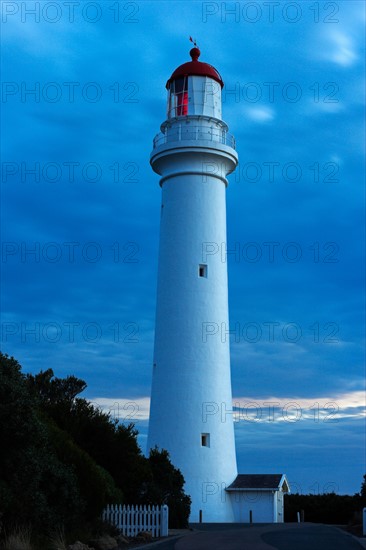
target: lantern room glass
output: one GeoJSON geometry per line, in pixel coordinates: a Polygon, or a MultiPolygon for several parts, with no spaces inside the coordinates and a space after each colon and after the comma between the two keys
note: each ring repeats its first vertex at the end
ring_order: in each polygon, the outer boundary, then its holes
{"type": "Polygon", "coordinates": [[[202,115],[221,119],[222,114],[221,109],[221,87],[218,82],[207,76],[191,75],[177,78],[171,82],[168,90],[167,119],[183,116],[192,115],[202,115]]]}
{"type": "Polygon", "coordinates": [[[172,82],[168,91],[168,118],[179,116],[186,116],[188,113],[188,77],[180,77],[172,82]]]}

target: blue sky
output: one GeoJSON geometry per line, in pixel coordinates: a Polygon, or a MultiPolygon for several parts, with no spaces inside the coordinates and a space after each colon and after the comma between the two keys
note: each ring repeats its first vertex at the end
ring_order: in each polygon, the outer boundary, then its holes
{"type": "MultiPolygon", "coordinates": [[[[85,396],[127,422],[134,418],[145,448],[152,367],[160,201],[158,178],[148,165],[153,139],[166,115],[166,81],[177,66],[189,60],[189,35],[197,39],[203,61],[213,64],[224,77],[223,116],[236,140],[240,164],[227,189],[228,254],[232,376],[238,465],[241,473],[285,472],[296,491],[304,493],[332,490],[348,494],[359,491],[364,471],[364,220],[364,5],[362,1],[302,2],[87,2],[2,2],[2,321],[2,351],[15,356],[29,373],[52,367],[58,377],[73,373],[88,382],[85,396]]],[[[219,327],[217,337],[225,338],[225,327],[219,327]]],[[[216,253],[225,253],[221,242],[216,253]]]]}

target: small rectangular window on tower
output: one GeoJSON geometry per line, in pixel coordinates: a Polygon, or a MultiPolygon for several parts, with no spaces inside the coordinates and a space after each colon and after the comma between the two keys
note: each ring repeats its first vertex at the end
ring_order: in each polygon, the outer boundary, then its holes
{"type": "Polygon", "coordinates": [[[200,263],[198,273],[199,271],[199,277],[203,277],[207,278],[207,264],[201,264],[200,263]]]}
{"type": "Polygon", "coordinates": [[[201,445],[204,447],[210,447],[210,434],[206,433],[202,433],[201,436],[201,445]]]}

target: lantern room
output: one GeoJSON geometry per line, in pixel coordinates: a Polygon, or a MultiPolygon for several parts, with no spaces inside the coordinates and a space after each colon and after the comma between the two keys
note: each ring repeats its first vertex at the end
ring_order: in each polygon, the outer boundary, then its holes
{"type": "Polygon", "coordinates": [[[169,119],[177,117],[193,115],[201,115],[221,119],[222,114],[221,107],[221,91],[224,84],[218,71],[212,65],[198,61],[201,52],[197,47],[193,47],[190,52],[192,60],[178,67],[171,76],[166,85],[168,92],[167,117],[169,119]]]}

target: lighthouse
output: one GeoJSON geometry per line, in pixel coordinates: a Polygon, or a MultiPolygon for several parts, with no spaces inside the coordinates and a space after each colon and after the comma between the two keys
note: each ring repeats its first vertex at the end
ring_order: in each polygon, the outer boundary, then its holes
{"type": "Polygon", "coordinates": [[[190,52],[191,60],[178,67],[167,81],[167,116],[154,140],[150,161],[153,170],[159,175],[162,198],[161,205],[160,236],[153,374],[147,451],[156,446],[169,452],[172,463],[180,469],[185,479],[185,491],[192,499],[190,522],[231,522],[235,520],[232,503],[227,489],[237,477],[237,472],[232,407],[229,338],[220,336],[221,327],[229,327],[227,263],[218,252],[226,242],[226,190],[228,186],[227,175],[234,171],[238,163],[235,141],[222,117],[221,93],[224,83],[218,71],[211,65],[199,60],[200,50],[195,46],[190,52]]]}

